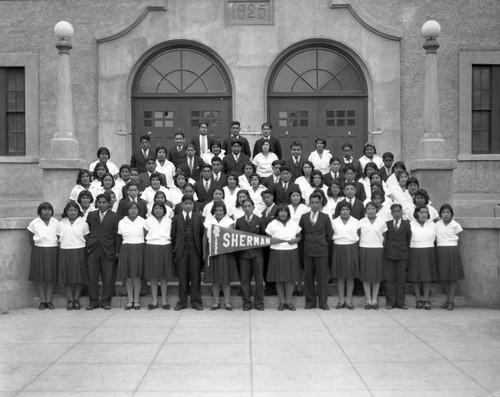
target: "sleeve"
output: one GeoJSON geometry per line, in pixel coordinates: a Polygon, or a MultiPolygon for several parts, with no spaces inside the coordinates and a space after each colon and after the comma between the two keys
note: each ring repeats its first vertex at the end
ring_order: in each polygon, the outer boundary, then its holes
{"type": "Polygon", "coordinates": [[[458,234],[462,232],[463,230],[462,226],[459,223],[455,221],[455,233],[458,234]]]}
{"type": "MultiPolygon", "coordinates": [[[[61,223],[59,222],[56,226],[56,235],[59,236],[61,235],[61,223]]],[[[88,228],[88,225],[87,226],[88,228]]]]}
{"type": "Polygon", "coordinates": [[[282,150],[281,145],[279,139],[277,139],[276,142],[276,153],[275,153],[280,161],[282,158],[282,150]]]}
{"type": "Polygon", "coordinates": [[[123,231],[124,233],[123,228],[123,220],[120,220],[118,224],[117,233],[123,236],[123,231]]]}
{"type": "Polygon", "coordinates": [[[255,157],[255,156],[261,152],[259,143],[259,139],[258,141],[257,139],[254,145],[253,152],[254,159],[255,157]]]}
{"type": "Polygon", "coordinates": [[[35,227],[35,223],[36,219],[31,221],[27,228],[31,233],[35,234],[36,230],[35,227]]]}
{"type": "Polygon", "coordinates": [[[265,233],[271,236],[273,236],[274,229],[273,226],[274,221],[270,222],[272,223],[269,223],[265,230],[265,233]]]}
{"type": "Polygon", "coordinates": [[[83,226],[83,235],[85,236],[89,234],[90,233],[90,229],[88,224],[85,222],[83,226]]]}

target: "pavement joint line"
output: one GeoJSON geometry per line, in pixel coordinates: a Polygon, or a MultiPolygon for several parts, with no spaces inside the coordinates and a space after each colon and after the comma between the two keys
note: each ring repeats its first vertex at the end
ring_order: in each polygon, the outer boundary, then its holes
{"type": "Polygon", "coordinates": [[[163,342],[152,359],[150,363],[147,367],[146,370],[141,378],[138,383],[132,394],[133,396],[137,393],[139,388],[147,375],[148,374],[150,369],[154,363],[160,352],[165,345],[170,335],[173,331],[178,323],[180,319],[184,314],[184,311],[181,311],[177,317],[176,321],[175,322],[168,332],[163,342]]]}
{"type": "MultiPolygon", "coordinates": [[[[402,327],[434,351],[443,358],[460,372],[476,384],[483,390],[489,393],[489,390],[478,382],[478,381],[464,371],[445,355],[428,343],[428,342],[417,335],[410,329],[409,329],[389,313],[385,313],[389,316],[402,327]]],[[[476,362],[478,361],[473,361],[476,362]]]]}
{"type": "Polygon", "coordinates": [[[79,341],[75,343],[70,347],[54,361],[51,363],[33,379],[29,382],[20,390],[15,394],[15,396],[19,395],[19,393],[23,392],[27,387],[37,380],[44,374],[52,367],[66,354],[72,350],[94,331],[97,328],[110,318],[114,313],[109,313],[109,315],[104,319],[95,327],[94,328],[89,330],[89,332],[85,335],[81,337],[79,341]]]}
{"type": "Polygon", "coordinates": [[[324,320],[322,316],[318,314],[318,309],[314,309],[317,315],[325,328],[344,355],[353,369],[359,377],[363,383],[367,391],[369,392],[370,396],[375,397],[368,385],[348,355],[342,347],[339,342],[335,337],[331,330],[327,325],[324,320]]]}

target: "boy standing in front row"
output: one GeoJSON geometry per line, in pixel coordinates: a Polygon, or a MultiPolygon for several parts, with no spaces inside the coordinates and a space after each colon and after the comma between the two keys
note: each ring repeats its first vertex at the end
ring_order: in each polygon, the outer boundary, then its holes
{"type": "Polygon", "coordinates": [[[204,230],[203,225],[203,218],[200,213],[193,212],[194,202],[191,196],[184,195],[181,202],[182,212],[174,216],[172,221],[171,236],[172,244],[174,248],[174,257],[179,283],[179,300],[174,310],[178,311],[187,308],[187,302],[188,290],[191,300],[191,306],[196,310],[203,310],[201,296],[200,277],[202,258],[202,239],[204,230]]]}

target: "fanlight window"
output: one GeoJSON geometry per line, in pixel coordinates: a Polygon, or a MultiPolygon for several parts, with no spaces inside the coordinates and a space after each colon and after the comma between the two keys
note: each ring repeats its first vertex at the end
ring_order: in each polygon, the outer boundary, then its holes
{"type": "Polygon", "coordinates": [[[144,68],[136,86],[136,94],[182,94],[186,95],[216,93],[226,93],[229,91],[223,73],[217,64],[205,55],[197,51],[189,49],[175,49],[161,53],[156,57],[144,68]]]}
{"type": "Polygon", "coordinates": [[[271,92],[278,94],[290,93],[316,95],[330,95],[350,93],[365,93],[363,81],[357,69],[350,60],[343,55],[332,50],[318,48],[316,49],[307,49],[293,55],[282,63],[276,73],[271,86],[271,92]]]}

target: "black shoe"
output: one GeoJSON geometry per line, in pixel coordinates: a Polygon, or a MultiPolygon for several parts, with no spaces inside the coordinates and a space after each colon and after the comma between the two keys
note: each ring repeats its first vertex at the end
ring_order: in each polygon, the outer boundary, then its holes
{"type": "Polygon", "coordinates": [[[178,311],[186,309],[187,307],[186,305],[182,305],[179,301],[174,308],[175,311],[178,311]]]}
{"type": "Polygon", "coordinates": [[[46,307],[50,310],[54,310],[55,308],[55,307],[52,302],[46,302],[46,307]]]}
{"type": "Polygon", "coordinates": [[[104,305],[102,306],[104,310],[111,310],[111,306],[108,304],[106,305],[104,305]]]}
{"type": "Polygon", "coordinates": [[[98,306],[90,304],[86,307],[86,310],[93,310],[98,308],[98,306]]]}
{"type": "Polygon", "coordinates": [[[154,310],[158,308],[158,303],[154,304],[152,303],[148,305],[148,310],[154,310]]]}
{"type": "Polygon", "coordinates": [[[40,310],[45,310],[47,307],[46,303],[44,302],[40,302],[39,309],[40,310]]]}
{"type": "Polygon", "coordinates": [[[280,311],[284,311],[285,309],[285,305],[283,304],[281,304],[279,305],[277,310],[280,311]]]}
{"type": "Polygon", "coordinates": [[[244,305],[243,307],[243,311],[248,311],[252,309],[252,306],[250,305],[244,305]]]}
{"type": "Polygon", "coordinates": [[[296,311],[296,307],[292,304],[285,304],[285,306],[288,310],[292,311],[296,311]]]}
{"type": "Polygon", "coordinates": [[[398,306],[399,309],[404,310],[408,310],[408,307],[405,305],[401,305],[403,306],[398,306]]]}
{"type": "Polygon", "coordinates": [[[214,311],[220,309],[220,303],[214,303],[210,308],[211,311],[214,311]]]}
{"type": "Polygon", "coordinates": [[[198,304],[200,303],[192,305],[192,308],[198,311],[202,311],[203,309],[203,308],[202,304],[198,304]]]}
{"type": "Polygon", "coordinates": [[[255,306],[255,309],[259,311],[264,311],[264,307],[262,306],[255,306]]]}
{"type": "Polygon", "coordinates": [[[320,306],[320,309],[327,311],[329,310],[329,306],[327,305],[323,306],[320,306]]]}
{"type": "Polygon", "coordinates": [[[310,305],[306,305],[305,308],[305,310],[310,310],[315,308],[315,306],[310,305]]]}

